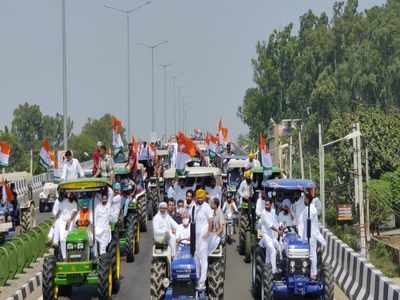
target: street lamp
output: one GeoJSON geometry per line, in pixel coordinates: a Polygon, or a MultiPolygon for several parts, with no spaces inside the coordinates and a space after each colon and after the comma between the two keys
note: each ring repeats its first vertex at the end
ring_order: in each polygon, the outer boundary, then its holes
{"type": "Polygon", "coordinates": [[[191,97],[186,96],[182,96],[182,129],[184,133],[189,133],[189,131],[186,131],[186,123],[187,105],[188,107],[191,103],[184,100],[189,98],[191,97]]]}
{"type": "Polygon", "coordinates": [[[127,126],[128,140],[131,135],[131,115],[130,117],[131,109],[131,87],[130,85],[131,81],[130,76],[131,78],[131,74],[130,51],[130,19],[131,13],[135,12],[148,5],[151,4],[151,1],[147,1],[134,8],[129,10],[125,10],[114,7],[108,5],[104,5],[105,8],[111,9],[120,13],[122,13],[126,15],[127,37],[127,41],[126,45],[127,45],[126,53],[127,57],[126,56],[127,62],[127,117],[127,126]]]}
{"type": "Polygon", "coordinates": [[[167,68],[173,64],[163,64],[161,65],[160,65],[163,70],[164,76],[164,133],[165,139],[167,142],[167,68]]]}
{"type": "Polygon", "coordinates": [[[359,123],[353,125],[353,131],[347,135],[342,138],[323,144],[322,139],[322,129],[321,124],[318,125],[319,133],[319,157],[320,167],[319,165],[320,173],[320,196],[322,207],[322,223],[325,227],[325,172],[324,168],[325,152],[325,147],[333,145],[342,141],[348,141],[352,140],[354,149],[353,154],[353,161],[355,173],[354,179],[355,191],[355,202],[359,204],[360,224],[360,235],[361,255],[366,256],[366,242],[365,238],[364,217],[363,190],[362,176],[361,153],[361,133],[359,123]]]}
{"type": "Polygon", "coordinates": [[[165,44],[169,42],[166,40],[162,40],[164,41],[161,41],[152,45],[148,45],[143,43],[138,43],[138,45],[141,45],[147,48],[151,49],[152,61],[152,121],[152,132],[154,135],[155,129],[155,103],[154,96],[155,92],[154,73],[154,51],[155,49],[163,44],[165,44]]]}
{"type": "Polygon", "coordinates": [[[67,150],[68,146],[68,134],[67,130],[68,123],[67,125],[68,116],[67,107],[68,109],[67,102],[67,74],[66,39],[66,5],[65,0],[62,0],[62,36],[62,77],[63,111],[63,123],[64,129],[63,133],[64,145],[64,150],[67,150]]]}

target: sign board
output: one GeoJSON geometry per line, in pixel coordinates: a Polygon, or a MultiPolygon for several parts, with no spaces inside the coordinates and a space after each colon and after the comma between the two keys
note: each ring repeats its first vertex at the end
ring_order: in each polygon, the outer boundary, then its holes
{"type": "Polygon", "coordinates": [[[340,221],[349,221],[353,220],[352,211],[352,205],[350,204],[338,204],[337,207],[337,220],[340,221]]]}

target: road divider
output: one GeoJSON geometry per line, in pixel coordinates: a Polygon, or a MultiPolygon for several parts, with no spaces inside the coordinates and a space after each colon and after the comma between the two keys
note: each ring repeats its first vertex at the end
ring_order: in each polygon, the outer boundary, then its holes
{"type": "Polygon", "coordinates": [[[326,229],[322,229],[323,234],[327,242],[327,247],[324,252],[323,259],[325,262],[332,266],[336,283],[351,300],[373,300],[400,299],[400,286],[395,284],[380,271],[376,268],[363,257],[343,242],[331,232],[326,229]]]}

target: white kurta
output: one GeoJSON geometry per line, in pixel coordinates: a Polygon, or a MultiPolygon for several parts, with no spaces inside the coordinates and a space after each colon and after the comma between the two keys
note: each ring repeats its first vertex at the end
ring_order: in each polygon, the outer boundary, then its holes
{"type": "Polygon", "coordinates": [[[318,213],[313,203],[310,203],[310,211],[308,211],[308,207],[306,206],[302,214],[303,226],[304,229],[301,236],[304,241],[308,241],[307,234],[307,220],[309,216],[311,220],[311,227],[310,248],[311,272],[311,276],[315,277],[317,274],[317,242],[319,242],[322,246],[326,246],[326,242],[324,238],[320,232],[320,227],[318,217],[318,213]]]}
{"type": "Polygon", "coordinates": [[[183,189],[180,185],[176,185],[174,191],[175,189],[175,198],[173,198],[177,201],[183,199],[181,200],[185,200],[186,198],[186,191],[190,188],[186,187],[183,187],[183,189]]]}
{"type": "Polygon", "coordinates": [[[205,287],[205,282],[207,277],[208,263],[208,237],[206,236],[209,230],[208,222],[213,216],[213,212],[211,208],[208,203],[204,203],[201,205],[197,205],[195,213],[196,235],[196,250],[195,254],[197,267],[197,275],[199,279],[199,287],[201,288],[205,287]]]}
{"type": "Polygon", "coordinates": [[[111,221],[112,223],[116,223],[118,220],[121,209],[122,196],[119,194],[118,194],[113,197],[111,205],[111,221]]]}
{"type": "Polygon", "coordinates": [[[170,238],[169,241],[169,245],[171,250],[171,254],[173,258],[174,257],[176,252],[176,235],[172,232],[174,231],[176,232],[178,225],[167,213],[163,215],[159,212],[154,216],[153,223],[153,232],[155,236],[164,234],[168,233],[170,238]]]}
{"type": "Polygon", "coordinates": [[[95,228],[95,234],[96,242],[99,243],[99,254],[101,255],[106,253],[106,249],[111,240],[111,229],[110,225],[111,221],[111,202],[108,200],[106,204],[102,204],[98,199],[96,199],[95,214],[94,222],[95,228]]]}
{"type": "Polygon", "coordinates": [[[276,259],[276,248],[279,247],[274,235],[272,228],[275,227],[276,219],[274,215],[274,211],[271,210],[269,213],[266,209],[261,215],[260,221],[261,223],[261,228],[262,240],[260,241],[260,245],[266,248],[266,263],[270,262],[272,267],[272,272],[275,273],[277,272],[276,259]]]}
{"type": "Polygon", "coordinates": [[[84,177],[84,172],[78,160],[74,158],[69,161],[65,161],[63,164],[61,178],[63,180],[71,180],[80,178],[84,177]]]}
{"type": "Polygon", "coordinates": [[[183,224],[179,224],[181,225],[178,225],[176,233],[176,240],[189,240],[189,241],[184,241],[181,243],[190,243],[190,230],[190,225],[186,226],[186,228],[183,224]]]}
{"type": "Polygon", "coordinates": [[[215,186],[214,188],[210,187],[206,187],[206,190],[208,194],[210,200],[214,200],[212,199],[217,198],[220,202],[221,205],[222,193],[222,191],[220,186],[215,186]]]}

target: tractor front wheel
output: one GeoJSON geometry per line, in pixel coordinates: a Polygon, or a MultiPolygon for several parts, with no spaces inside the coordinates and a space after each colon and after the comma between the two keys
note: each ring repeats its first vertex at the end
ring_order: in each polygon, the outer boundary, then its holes
{"type": "Polygon", "coordinates": [[[106,254],[104,254],[99,257],[98,270],[98,275],[97,292],[99,300],[107,300],[111,299],[113,286],[112,288],[112,284],[113,280],[112,267],[111,262],[109,256],[106,254]]]}
{"type": "Polygon", "coordinates": [[[268,264],[264,264],[263,270],[262,285],[261,291],[261,295],[260,299],[263,300],[272,300],[274,299],[272,287],[273,280],[272,267],[270,263],[266,263],[268,264]]]}
{"type": "Polygon", "coordinates": [[[143,232],[147,232],[147,209],[146,198],[147,197],[143,196],[138,199],[138,210],[140,226],[140,231],[143,232]]]}
{"type": "Polygon", "coordinates": [[[52,255],[48,256],[46,256],[43,263],[42,282],[42,286],[43,300],[53,300],[57,299],[58,293],[58,289],[56,285],[54,283],[54,275],[56,264],[56,257],[52,255]]]}
{"type": "Polygon", "coordinates": [[[119,291],[120,287],[120,247],[118,237],[118,233],[116,230],[114,233],[113,231],[113,236],[111,242],[109,246],[109,251],[111,256],[112,270],[112,293],[116,295],[119,291]]]}
{"type": "Polygon", "coordinates": [[[163,279],[167,277],[167,265],[165,261],[158,259],[153,258],[151,266],[150,275],[150,294],[151,300],[158,300],[163,299],[163,297],[165,293],[164,288],[162,283],[163,279]]]}
{"type": "Polygon", "coordinates": [[[135,235],[136,233],[137,223],[135,217],[135,215],[131,213],[132,214],[128,214],[127,219],[126,225],[127,245],[127,262],[130,263],[134,261],[135,257],[134,258],[135,253],[136,241],[135,235]]]}
{"type": "Polygon", "coordinates": [[[261,292],[263,273],[263,269],[265,262],[265,248],[263,248],[257,245],[258,246],[254,247],[254,252],[252,262],[252,273],[253,271],[252,278],[253,283],[252,285],[254,298],[257,300],[260,300],[261,296],[261,292]]]}
{"type": "Polygon", "coordinates": [[[242,212],[240,216],[239,225],[239,244],[238,248],[240,256],[245,254],[245,245],[246,233],[248,230],[249,225],[249,221],[247,212],[243,212],[243,209],[242,212]]]}
{"type": "Polygon", "coordinates": [[[252,236],[250,231],[248,229],[245,233],[244,248],[244,262],[246,263],[250,263],[251,259],[252,240],[252,236]]]}
{"type": "Polygon", "coordinates": [[[332,268],[327,264],[326,263],[322,263],[320,272],[321,276],[321,280],[324,284],[324,293],[325,294],[320,297],[321,300],[333,300],[334,298],[334,284],[332,268]]]}
{"type": "Polygon", "coordinates": [[[224,262],[223,263],[224,258],[222,257],[219,259],[213,260],[209,263],[208,270],[208,276],[207,281],[209,299],[222,300],[224,299],[224,266],[223,268],[224,262]]]}

